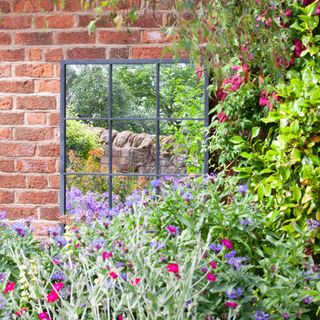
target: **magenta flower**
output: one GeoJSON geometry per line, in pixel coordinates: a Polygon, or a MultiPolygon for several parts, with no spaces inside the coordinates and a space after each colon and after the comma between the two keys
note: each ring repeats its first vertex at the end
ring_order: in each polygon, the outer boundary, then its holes
{"type": "Polygon", "coordinates": [[[238,74],[236,74],[229,78],[224,80],[224,84],[231,84],[231,90],[233,91],[237,91],[243,82],[243,78],[238,74]]]}
{"type": "Polygon", "coordinates": [[[108,258],[112,258],[113,256],[113,252],[102,252],[102,258],[104,261],[108,258]]]}
{"type": "Polygon", "coordinates": [[[235,308],[239,306],[239,304],[235,302],[231,301],[228,301],[224,303],[225,306],[231,308],[235,308]]]}
{"type": "Polygon", "coordinates": [[[38,319],[41,320],[50,320],[50,318],[47,312],[41,312],[43,313],[38,314],[38,319]]]}
{"type": "Polygon", "coordinates": [[[216,96],[219,101],[224,101],[227,96],[227,93],[225,92],[220,88],[219,88],[216,93],[216,96]]]}
{"type": "Polygon", "coordinates": [[[273,109],[272,103],[271,102],[267,96],[266,97],[266,92],[265,90],[261,92],[261,95],[259,101],[259,105],[262,106],[267,106],[270,111],[273,109]]]}
{"type": "Polygon", "coordinates": [[[16,316],[20,316],[24,313],[28,311],[28,309],[26,308],[22,308],[22,309],[16,312],[15,313],[16,316]]]}
{"type": "Polygon", "coordinates": [[[217,116],[217,117],[219,121],[219,123],[222,123],[229,120],[225,112],[223,111],[222,111],[218,113],[217,116]]]}
{"type": "Polygon", "coordinates": [[[299,39],[295,39],[293,43],[294,44],[294,48],[293,53],[295,57],[300,57],[302,52],[304,49],[302,42],[299,39]]]}
{"type": "Polygon", "coordinates": [[[210,282],[216,282],[217,280],[217,279],[216,275],[212,274],[213,273],[208,273],[207,276],[207,280],[210,282]]]}
{"type": "Polygon", "coordinates": [[[109,275],[112,279],[117,279],[118,277],[118,275],[114,272],[110,272],[109,275]]]}
{"type": "Polygon", "coordinates": [[[285,14],[285,16],[290,17],[292,15],[292,11],[290,9],[286,9],[285,14]]]}
{"type": "Polygon", "coordinates": [[[196,69],[195,73],[197,74],[198,81],[200,81],[203,75],[203,71],[201,67],[197,66],[196,69]]]}
{"type": "Polygon", "coordinates": [[[222,239],[221,241],[220,239],[221,244],[227,248],[228,250],[232,250],[233,248],[233,244],[231,240],[226,239],[222,239]]]}
{"type": "Polygon", "coordinates": [[[59,298],[59,296],[56,291],[54,291],[52,290],[47,296],[47,302],[52,303],[56,302],[59,298]]]}
{"type": "Polygon", "coordinates": [[[5,294],[10,292],[14,290],[16,285],[16,283],[14,282],[8,282],[6,285],[6,286],[3,292],[5,293],[5,294]]]}
{"type": "Polygon", "coordinates": [[[141,280],[141,278],[136,278],[132,280],[131,281],[131,285],[133,286],[138,285],[141,280]]]}
{"type": "Polygon", "coordinates": [[[172,225],[168,225],[166,228],[167,231],[172,235],[176,235],[180,234],[180,230],[179,227],[172,225]]]}
{"type": "Polygon", "coordinates": [[[169,271],[167,272],[175,273],[179,273],[179,265],[175,263],[171,263],[173,264],[168,264],[166,267],[166,269],[169,271]]]}
{"type": "Polygon", "coordinates": [[[217,263],[215,261],[211,261],[210,263],[209,261],[209,265],[210,265],[212,269],[216,269],[217,267],[217,263]]]}
{"type": "Polygon", "coordinates": [[[59,292],[64,286],[64,283],[60,282],[53,284],[53,288],[57,291],[59,292]]]}

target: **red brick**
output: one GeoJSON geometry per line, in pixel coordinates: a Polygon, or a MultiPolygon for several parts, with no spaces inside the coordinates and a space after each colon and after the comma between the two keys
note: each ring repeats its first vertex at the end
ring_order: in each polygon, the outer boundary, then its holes
{"type": "Polygon", "coordinates": [[[4,142],[0,142],[0,155],[4,157],[12,157],[33,156],[35,153],[35,146],[29,145],[24,144],[26,143],[19,143],[11,142],[13,143],[4,142]]]}
{"type": "Polygon", "coordinates": [[[16,165],[16,170],[20,172],[31,173],[55,173],[56,171],[56,164],[54,159],[48,159],[50,160],[44,159],[24,159],[22,160],[17,160],[16,165]]]}
{"type": "Polygon", "coordinates": [[[5,216],[9,219],[19,219],[36,216],[36,209],[34,206],[30,207],[24,206],[19,206],[15,204],[13,207],[5,206],[0,206],[0,211],[2,211],[6,212],[7,215],[5,216]]]}
{"type": "Polygon", "coordinates": [[[48,180],[46,176],[28,176],[27,179],[27,184],[28,188],[43,189],[48,186],[48,180]]]}
{"type": "Polygon", "coordinates": [[[12,191],[1,191],[0,189],[0,203],[2,204],[6,204],[13,203],[14,201],[14,192],[12,191]]]}
{"type": "Polygon", "coordinates": [[[78,32],[59,32],[57,35],[57,44],[80,44],[95,43],[96,35],[95,33],[91,33],[90,35],[88,31],[80,31],[78,32]]]}
{"type": "Polygon", "coordinates": [[[23,61],[25,57],[25,53],[24,49],[10,49],[6,50],[0,50],[0,61],[6,61],[10,62],[15,61],[23,61]]]}
{"type": "Polygon", "coordinates": [[[2,160],[0,158],[0,173],[1,171],[4,172],[13,172],[14,170],[14,160],[6,160],[8,159],[2,160]]]}
{"type": "Polygon", "coordinates": [[[63,58],[63,53],[62,49],[46,49],[45,52],[45,61],[50,62],[58,62],[62,60],[63,58]]]}
{"type": "Polygon", "coordinates": [[[34,90],[34,86],[33,81],[29,80],[27,81],[0,81],[0,90],[1,92],[16,93],[33,93],[34,90]]]}
{"type": "Polygon", "coordinates": [[[125,47],[117,47],[115,48],[111,48],[109,54],[109,58],[112,59],[128,59],[129,57],[129,48],[125,47]]]}
{"type": "Polygon", "coordinates": [[[2,112],[0,114],[0,125],[23,125],[24,123],[24,115],[23,113],[19,113],[7,112],[6,113],[2,112]]]}
{"type": "Polygon", "coordinates": [[[0,0],[0,11],[2,14],[7,13],[8,13],[12,10],[10,10],[10,5],[9,1],[2,0],[1,2],[0,0]]]}
{"type": "Polygon", "coordinates": [[[18,97],[17,100],[17,109],[28,110],[49,110],[56,109],[56,98],[51,96],[43,96],[45,97],[39,96],[33,96],[29,97],[28,96],[24,97],[18,97]]]}
{"type": "Polygon", "coordinates": [[[172,57],[172,55],[167,53],[168,54],[163,54],[163,48],[161,47],[137,47],[131,49],[131,58],[136,59],[156,58],[168,58],[172,57]]]}
{"type": "Polygon", "coordinates": [[[29,125],[45,125],[46,123],[46,113],[41,113],[37,112],[39,113],[26,113],[26,118],[28,126],[29,125]]]}
{"type": "Polygon", "coordinates": [[[53,130],[54,129],[45,127],[37,128],[23,127],[19,127],[15,129],[15,137],[17,140],[38,141],[49,140],[53,139],[53,130]]]}
{"type": "Polygon", "coordinates": [[[41,80],[37,81],[36,79],[36,82],[38,86],[38,92],[44,92],[55,93],[59,93],[60,91],[60,81],[58,80],[41,80]]]}
{"type": "Polygon", "coordinates": [[[0,28],[3,29],[26,29],[31,27],[31,22],[32,20],[30,16],[13,16],[3,15],[5,16],[1,17],[0,24],[0,28]]]}
{"type": "Polygon", "coordinates": [[[11,66],[9,65],[2,65],[4,66],[0,66],[0,77],[10,77],[11,75],[11,66]]]}
{"type": "Polygon", "coordinates": [[[37,17],[35,21],[35,24],[36,28],[58,28],[62,29],[67,28],[73,28],[74,24],[74,17],[70,15],[71,16],[63,15],[55,15],[53,16],[47,16],[37,17]]]}
{"type": "Polygon", "coordinates": [[[26,45],[51,45],[53,42],[53,36],[52,32],[28,32],[30,33],[23,32],[19,32],[21,33],[16,33],[15,38],[15,44],[26,45]]]}
{"type": "Polygon", "coordinates": [[[170,37],[168,37],[165,35],[159,30],[155,30],[151,31],[144,31],[143,33],[142,42],[145,43],[163,43],[172,42],[173,39],[170,37]]]}
{"type": "Polygon", "coordinates": [[[162,27],[163,19],[162,15],[158,13],[152,14],[154,13],[147,13],[140,15],[140,17],[135,22],[131,23],[132,28],[133,27],[148,28],[158,28],[162,27]]]}
{"type": "Polygon", "coordinates": [[[99,31],[99,42],[105,44],[126,44],[130,43],[131,44],[135,44],[140,42],[140,32],[138,31],[126,32],[128,31],[99,31]]]}
{"type": "Polygon", "coordinates": [[[42,50],[38,48],[30,48],[28,51],[28,60],[33,61],[40,61],[42,57],[42,50]]]}
{"type": "MultiPolygon", "coordinates": [[[[104,15],[100,17],[100,18],[96,23],[96,27],[99,28],[107,28],[114,27],[114,23],[110,17],[111,16],[104,15]]],[[[95,19],[95,17],[91,15],[81,15],[77,18],[79,19],[78,26],[81,27],[87,27],[91,21],[95,19]]]]}
{"type": "Polygon", "coordinates": [[[0,97],[0,110],[7,110],[12,109],[13,105],[13,101],[12,97],[0,97]]]}
{"type": "Polygon", "coordinates": [[[11,128],[0,128],[0,140],[9,140],[13,139],[13,129],[11,128]]]}
{"type": "Polygon", "coordinates": [[[60,210],[58,206],[54,206],[56,207],[50,207],[40,208],[40,218],[46,220],[58,220],[58,218],[60,215],[60,210]]]}
{"type": "Polygon", "coordinates": [[[14,11],[17,12],[33,12],[52,11],[53,9],[53,1],[49,0],[14,0],[14,11]]]}
{"type": "Polygon", "coordinates": [[[63,0],[58,0],[58,8],[63,9],[63,11],[72,12],[82,11],[81,2],[82,1],[76,0],[69,0],[61,1],[63,0]]]}
{"type": "Polygon", "coordinates": [[[54,69],[52,64],[24,64],[22,65],[17,65],[15,68],[15,72],[16,76],[21,77],[39,77],[37,78],[45,77],[45,78],[54,76],[54,69]]]}
{"type": "Polygon", "coordinates": [[[45,157],[58,157],[60,153],[60,148],[58,144],[49,143],[51,144],[38,145],[38,150],[37,152],[38,156],[45,157]]]}
{"type": "Polygon", "coordinates": [[[66,58],[69,59],[105,59],[105,48],[75,48],[67,50],[66,58]]]}
{"type": "Polygon", "coordinates": [[[23,204],[56,204],[58,201],[58,193],[55,191],[40,191],[36,190],[38,191],[17,191],[17,202],[23,204]]]}
{"type": "Polygon", "coordinates": [[[11,41],[11,37],[9,33],[1,32],[0,33],[0,45],[10,45],[11,41]]]}
{"type": "Polygon", "coordinates": [[[49,116],[49,125],[52,126],[59,126],[60,120],[60,114],[58,113],[50,113],[49,116]]]}
{"type": "Polygon", "coordinates": [[[60,176],[58,175],[51,175],[53,176],[49,176],[49,186],[50,188],[59,189],[60,187],[60,176]]]}
{"type": "Polygon", "coordinates": [[[6,174],[7,175],[2,174],[1,176],[0,174],[0,188],[25,188],[26,186],[26,180],[25,176],[23,176],[15,174],[16,175],[8,174],[10,175],[6,174]]]}

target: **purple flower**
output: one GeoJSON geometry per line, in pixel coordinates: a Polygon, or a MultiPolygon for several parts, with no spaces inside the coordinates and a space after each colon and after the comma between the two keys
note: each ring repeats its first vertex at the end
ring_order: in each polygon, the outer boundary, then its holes
{"type": "Polygon", "coordinates": [[[3,296],[3,295],[0,294],[0,310],[4,308],[6,306],[7,302],[6,300],[3,296]]]}
{"type": "Polygon", "coordinates": [[[125,273],[120,273],[119,276],[125,281],[127,281],[127,274],[125,273]]]}
{"type": "Polygon", "coordinates": [[[4,220],[6,217],[6,212],[2,211],[0,211],[0,220],[4,220]]]}
{"type": "Polygon", "coordinates": [[[282,319],[286,319],[285,320],[289,319],[289,314],[288,313],[284,313],[283,315],[282,313],[282,319]]]}
{"type": "Polygon", "coordinates": [[[185,306],[188,307],[193,303],[193,299],[190,299],[186,301],[185,306]]]}
{"type": "Polygon", "coordinates": [[[309,219],[305,222],[307,222],[308,230],[311,231],[317,229],[319,226],[320,228],[320,222],[316,220],[312,219],[309,219]]]}
{"type": "Polygon", "coordinates": [[[94,239],[91,243],[91,247],[97,250],[102,249],[100,248],[104,247],[105,243],[105,240],[101,238],[97,239],[94,239]]]}
{"type": "Polygon", "coordinates": [[[210,247],[208,248],[216,252],[220,252],[222,250],[223,246],[222,244],[218,244],[212,243],[211,245],[210,243],[208,247],[210,247]]]}
{"type": "Polygon", "coordinates": [[[243,295],[243,291],[242,288],[239,287],[230,291],[226,291],[226,295],[228,299],[235,300],[233,299],[238,299],[243,295]]]}
{"type": "Polygon", "coordinates": [[[225,258],[228,259],[234,258],[235,257],[237,253],[236,250],[234,250],[230,252],[226,254],[225,253],[225,258]]]}
{"type": "Polygon", "coordinates": [[[153,248],[157,250],[159,250],[165,247],[165,243],[164,243],[160,241],[152,241],[151,243],[150,241],[150,246],[153,248]]]}
{"type": "Polygon", "coordinates": [[[47,231],[49,236],[54,237],[56,237],[60,235],[61,231],[59,227],[49,227],[47,231]]]}
{"type": "Polygon", "coordinates": [[[66,239],[65,238],[60,236],[56,236],[55,238],[54,236],[54,240],[56,244],[60,247],[64,247],[67,243],[66,239]]]}
{"type": "Polygon", "coordinates": [[[193,196],[190,192],[184,192],[182,196],[185,201],[190,202],[188,201],[192,200],[193,196]]]}
{"type": "Polygon", "coordinates": [[[170,234],[175,236],[180,234],[180,230],[179,227],[172,225],[168,225],[166,228],[166,229],[170,234]]]}
{"type": "Polygon", "coordinates": [[[25,237],[28,233],[28,229],[27,227],[23,222],[19,221],[15,223],[11,226],[11,229],[17,233],[19,237],[25,237]]]}
{"type": "Polygon", "coordinates": [[[245,257],[233,257],[228,259],[225,261],[235,269],[238,270],[240,270],[243,265],[241,264],[247,260],[247,258],[245,257]]]}
{"type": "Polygon", "coordinates": [[[5,272],[1,272],[0,275],[0,283],[2,283],[6,280],[7,274],[5,272]]]}
{"type": "Polygon", "coordinates": [[[305,296],[303,300],[304,303],[307,304],[311,304],[313,299],[312,298],[311,296],[305,296]]]}
{"type": "Polygon", "coordinates": [[[248,191],[248,187],[245,183],[244,185],[240,185],[238,186],[238,190],[236,190],[240,193],[244,194],[248,191]]]}
{"type": "Polygon", "coordinates": [[[57,281],[61,282],[65,281],[65,274],[64,276],[63,272],[59,271],[57,271],[53,273],[51,277],[51,281],[57,281]]]}
{"type": "Polygon", "coordinates": [[[162,180],[156,179],[155,180],[151,180],[150,183],[150,185],[154,188],[160,188],[162,184],[161,181],[162,180]]]}
{"type": "Polygon", "coordinates": [[[239,220],[240,224],[246,226],[253,224],[253,220],[250,218],[243,218],[239,220]]]}
{"type": "Polygon", "coordinates": [[[122,262],[117,262],[116,266],[117,268],[121,268],[124,267],[124,263],[122,262]]]}
{"type": "Polygon", "coordinates": [[[270,315],[266,313],[263,311],[256,311],[254,319],[257,320],[268,320],[270,319],[270,315]]]}
{"type": "Polygon", "coordinates": [[[207,268],[209,267],[203,267],[200,269],[203,273],[207,273],[209,269],[207,268]]]}

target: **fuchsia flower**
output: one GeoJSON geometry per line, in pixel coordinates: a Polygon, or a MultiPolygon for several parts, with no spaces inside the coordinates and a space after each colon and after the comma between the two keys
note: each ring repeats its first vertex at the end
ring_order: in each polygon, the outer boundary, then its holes
{"type": "Polygon", "coordinates": [[[38,315],[38,319],[41,320],[51,320],[47,312],[43,312],[39,314],[38,315]]]}
{"type": "Polygon", "coordinates": [[[220,239],[221,244],[227,248],[228,250],[232,250],[233,248],[233,244],[231,240],[226,239],[222,239],[221,241],[220,239]]]}
{"type": "Polygon", "coordinates": [[[136,278],[132,280],[131,281],[131,285],[136,286],[134,285],[138,285],[141,280],[141,278],[136,278]]]}
{"type": "Polygon", "coordinates": [[[210,265],[212,269],[216,269],[217,267],[217,263],[215,261],[211,261],[210,263],[209,261],[209,265],[210,265]]]}
{"type": "Polygon", "coordinates": [[[54,289],[59,292],[64,286],[64,283],[60,282],[53,284],[54,289]]]}
{"type": "Polygon", "coordinates": [[[58,296],[57,292],[52,290],[52,292],[51,290],[47,296],[47,300],[49,303],[53,303],[57,301],[59,298],[59,294],[58,296]]]}
{"type": "Polygon", "coordinates": [[[16,316],[20,316],[24,313],[28,311],[28,309],[26,308],[22,308],[22,309],[16,312],[15,313],[16,316]]]}
{"type": "Polygon", "coordinates": [[[8,282],[6,285],[6,286],[3,292],[5,293],[5,294],[10,292],[14,290],[16,285],[16,283],[14,282],[8,282]]]}
{"type": "Polygon", "coordinates": [[[197,74],[198,80],[199,81],[200,81],[203,75],[203,71],[201,67],[197,66],[196,69],[195,73],[197,74]]]}
{"type": "Polygon", "coordinates": [[[119,315],[117,318],[117,320],[124,320],[124,316],[123,315],[119,315]]]}
{"type": "Polygon", "coordinates": [[[179,273],[179,265],[174,263],[170,264],[169,263],[166,267],[167,270],[172,273],[179,273]]]}
{"type": "Polygon", "coordinates": [[[302,52],[304,49],[304,47],[302,43],[299,39],[295,39],[293,43],[294,45],[294,49],[293,51],[294,57],[300,57],[302,52]]]}
{"type": "Polygon", "coordinates": [[[261,92],[261,95],[259,101],[259,105],[262,106],[267,106],[270,111],[273,109],[273,106],[271,102],[267,96],[266,93],[265,89],[264,91],[261,92]]]}
{"type": "Polygon", "coordinates": [[[217,280],[217,279],[216,275],[212,274],[213,273],[208,273],[207,276],[207,280],[210,282],[216,282],[217,280]]]}
{"type": "Polygon", "coordinates": [[[109,275],[112,279],[117,279],[118,277],[118,275],[114,272],[110,272],[109,275]]]}
{"type": "Polygon", "coordinates": [[[233,91],[237,91],[243,82],[243,78],[238,74],[236,74],[231,77],[224,80],[224,84],[231,84],[231,90],[233,91]]]}
{"type": "Polygon", "coordinates": [[[113,256],[113,252],[102,252],[102,258],[104,261],[108,258],[112,258],[113,256]]]}
{"type": "Polygon", "coordinates": [[[225,92],[220,88],[219,88],[216,93],[216,96],[219,101],[224,101],[227,96],[227,93],[225,92]]]}
{"type": "Polygon", "coordinates": [[[222,123],[229,120],[225,112],[223,111],[222,111],[218,113],[217,116],[217,117],[219,121],[219,123],[222,123]]]}
{"type": "Polygon", "coordinates": [[[286,9],[285,14],[285,16],[290,17],[292,15],[292,11],[290,9],[286,9]]]}
{"type": "Polygon", "coordinates": [[[166,230],[172,235],[176,235],[180,234],[180,230],[179,227],[172,225],[168,225],[167,227],[166,225],[166,230]]]}
{"type": "Polygon", "coordinates": [[[231,308],[235,308],[239,306],[239,304],[235,302],[231,301],[228,301],[224,303],[225,306],[231,308]]]}

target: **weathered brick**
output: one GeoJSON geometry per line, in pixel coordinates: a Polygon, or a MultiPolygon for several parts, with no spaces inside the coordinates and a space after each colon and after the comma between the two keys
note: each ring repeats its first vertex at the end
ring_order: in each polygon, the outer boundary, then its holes
{"type": "Polygon", "coordinates": [[[52,16],[47,16],[37,17],[35,20],[35,24],[36,28],[57,28],[61,29],[68,28],[73,28],[74,24],[74,18],[71,14],[70,16],[64,15],[54,15],[52,16]]]}
{"type": "Polygon", "coordinates": [[[15,34],[15,44],[26,45],[49,45],[53,43],[53,36],[52,32],[21,32],[15,34]]]}
{"type": "Polygon", "coordinates": [[[19,219],[31,217],[35,217],[36,215],[37,210],[36,209],[34,206],[29,207],[27,206],[22,206],[15,204],[14,205],[8,206],[9,205],[5,206],[1,205],[0,207],[0,211],[2,211],[6,212],[6,217],[9,219],[19,219]]]}
{"type": "Polygon", "coordinates": [[[42,58],[42,50],[38,48],[29,48],[28,51],[28,60],[33,61],[40,61],[42,58]]]}
{"type": "Polygon", "coordinates": [[[53,175],[49,176],[49,187],[55,189],[59,189],[60,187],[60,176],[58,175],[53,175]]]}
{"type": "Polygon", "coordinates": [[[0,203],[3,204],[9,204],[14,202],[14,192],[12,191],[4,191],[0,190],[0,203]]]}
{"type": "Polygon", "coordinates": [[[105,48],[75,48],[71,49],[68,49],[66,54],[66,58],[69,59],[104,59],[105,57],[105,48]]]}
{"type": "Polygon", "coordinates": [[[25,188],[26,186],[26,180],[25,176],[14,174],[0,174],[0,188],[25,188]]]}
{"type": "Polygon", "coordinates": [[[15,72],[16,76],[21,77],[31,77],[44,78],[53,77],[54,75],[54,69],[52,64],[25,64],[21,65],[17,65],[15,68],[15,72]]]}
{"type": "Polygon", "coordinates": [[[36,112],[38,113],[26,113],[26,118],[28,126],[29,125],[45,125],[46,123],[46,113],[42,113],[36,112]]]}
{"type": "Polygon", "coordinates": [[[50,160],[44,159],[25,159],[19,160],[19,158],[16,162],[16,170],[20,172],[29,173],[55,173],[56,171],[56,163],[54,159],[48,159],[50,160]]]}
{"type": "Polygon", "coordinates": [[[126,44],[130,43],[131,44],[135,44],[140,42],[140,32],[138,31],[126,32],[128,31],[99,31],[99,43],[106,44],[126,44]]]}
{"type": "Polygon", "coordinates": [[[0,142],[0,155],[4,157],[24,157],[33,156],[35,153],[35,146],[31,145],[28,145],[24,143],[8,142],[0,142]]]}
{"type": "Polygon", "coordinates": [[[167,36],[162,32],[159,30],[154,30],[150,31],[144,31],[143,33],[142,42],[145,43],[163,43],[172,42],[173,39],[172,38],[167,36]]]}
{"type": "Polygon", "coordinates": [[[116,48],[111,48],[109,54],[109,58],[112,59],[128,59],[129,57],[129,48],[125,47],[114,47],[116,48]]]}
{"type": "MultiPolygon", "coordinates": [[[[96,23],[96,27],[99,28],[107,28],[114,27],[114,23],[111,17],[106,15],[102,15],[96,23]]],[[[87,27],[92,20],[95,20],[95,17],[92,15],[80,15],[78,18],[78,26],[81,27],[87,27]]]]}
{"type": "Polygon", "coordinates": [[[60,113],[50,113],[49,116],[49,125],[52,126],[59,126],[60,120],[60,113]]]}
{"type": "Polygon", "coordinates": [[[9,65],[2,65],[4,66],[0,66],[0,78],[4,78],[12,76],[11,75],[11,66],[9,65]]]}
{"type": "Polygon", "coordinates": [[[63,9],[63,11],[69,12],[73,12],[82,11],[81,2],[82,1],[74,0],[66,0],[62,2],[62,0],[58,0],[58,8],[63,9]]]}
{"type": "Polygon", "coordinates": [[[28,176],[27,179],[27,184],[28,188],[43,189],[48,186],[48,181],[47,176],[28,176]]]}
{"type": "Polygon", "coordinates": [[[0,97],[0,110],[7,110],[12,109],[13,105],[13,101],[12,97],[0,97]]]}
{"type": "Polygon", "coordinates": [[[13,5],[14,3],[14,11],[17,12],[33,12],[52,11],[53,9],[53,1],[49,0],[14,0],[13,5]]]}
{"type": "Polygon", "coordinates": [[[18,97],[17,100],[17,109],[28,110],[49,110],[56,109],[56,98],[51,96],[44,96],[46,97],[38,96],[33,96],[29,97],[28,96],[24,97],[18,97]]]}
{"type": "Polygon", "coordinates": [[[158,13],[152,14],[154,13],[145,13],[141,15],[140,15],[136,21],[131,24],[132,27],[149,28],[159,28],[162,26],[163,20],[162,14],[158,13]]]}
{"type": "Polygon", "coordinates": [[[8,13],[12,10],[10,10],[10,5],[9,1],[3,0],[1,0],[0,3],[0,12],[4,13],[2,14],[8,13]]]}
{"type": "Polygon", "coordinates": [[[13,172],[14,170],[14,160],[2,159],[0,159],[0,172],[13,172]]]}
{"type": "Polygon", "coordinates": [[[11,41],[11,37],[9,33],[1,32],[0,33],[0,45],[10,45],[11,41]]]}
{"type": "Polygon", "coordinates": [[[0,140],[12,140],[13,138],[13,129],[11,128],[0,128],[0,140]]]}
{"type": "Polygon", "coordinates": [[[168,58],[172,57],[172,55],[168,53],[164,54],[163,52],[163,48],[161,47],[135,47],[131,49],[131,58],[136,59],[156,58],[168,58]]]}
{"type": "Polygon", "coordinates": [[[31,20],[32,22],[31,16],[17,16],[3,15],[5,16],[1,17],[0,24],[0,29],[26,29],[31,27],[31,20]]]}
{"type": "Polygon", "coordinates": [[[22,113],[4,112],[0,112],[0,125],[20,125],[24,124],[24,114],[22,113]]]}
{"type": "Polygon", "coordinates": [[[42,191],[36,190],[38,191],[17,191],[17,202],[23,204],[56,204],[58,201],[58,193],[55,191],[42,191]]]}
{"type": "Polygon", "coordinates": [[[63,58],[63,50],[59,48],[60,49],[51,49],[49,48],[45,50],[45,61],[50,62],[58,62],[62,60],[63,58]]]}
{"type": "Polygon", "coordinates": [[[23,49],[3,49],[5,50],[0,50],[0,61],[5,61],[9,62],[18,61],[23,61],[25,57],[25,50],[23,49]]]}
{"type": "Polygon", "coordinates": [[[77,31],[75,32],[59,32],[57,35],[57,44],[80,44],[95,43],[96,35],[95,33],[91,33],[90,35],[88,31],[77,31]]]}
{"type": "Polygon", "coordinates": [[[26,81],[0,81],[0,90],[1,92],[16,93],[33,93],[34,89],[34,85],[32,80],[28,80],[26,81]]]}
{"type": "Polygon", "coordinates": [[[60,81],[58,80],[36,80],[35,83],[36,83],[38,88],[38,92],[44,92],[55,93],[59,93],[60,91],[60,81]]]}
{"type": "Polygon", "coordinates": [[[60,215],[60,210],[58,206],[53,206],[55,207],[48,207],[40,208],[40,218],[46,220],[58,220],[58,218],[60,215]]]}
{"type": "Polygon", "coordinates": [[[52,128],[42,127],[33,128],[27,127],[19,127],[15,129],[15,137],[17,140],[38,141],[49,140],[53,139],[53,130],[52,128]]]}
{"type": "Polygon", "coordinates": [[[38,145],[37,150],[37,155],[43,157],[58,157],[60,153],[60,148],[58,144],[51,143],[49,144],[38,145]]]}

